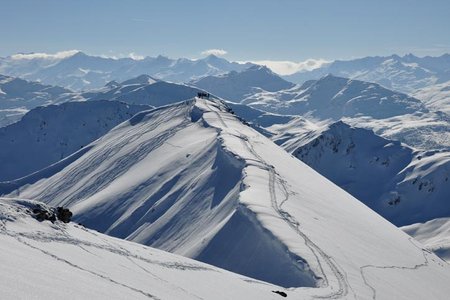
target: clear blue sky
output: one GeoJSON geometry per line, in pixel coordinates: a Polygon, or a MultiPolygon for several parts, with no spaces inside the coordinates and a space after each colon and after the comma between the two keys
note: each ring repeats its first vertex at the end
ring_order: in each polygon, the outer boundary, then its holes
{"type": "Polygon", "coordinates": [[[358,57],[372,55],[402,54],[411,52],[418,55],[438,55],[450,51],[450,0],[370,0],[313,0],[309,1],[295,0],[220,1],[210,0],[167,0],[161,1],[139,0],[1,0],[0,5],[0,57],[19,52],[53,52],[72,49],[78,49],[90,54],[123,55],[131,52],[151,56],[162,54],[172,57],[199,57],[202,51],[213,48],[225,50],[229,53],[225,57],[232,60],[289,60],[298,61],[310,58],[322,58],[329,59],[358,57]]]}

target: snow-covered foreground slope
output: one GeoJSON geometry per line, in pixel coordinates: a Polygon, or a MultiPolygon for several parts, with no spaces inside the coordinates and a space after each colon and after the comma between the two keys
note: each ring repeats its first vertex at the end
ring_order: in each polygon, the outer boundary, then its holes
{"type": "Polygon", "coordinates": [[[388,140],[378,136],[369,130],[352,127],[342,122],[338,122],[314,132],[316,137],[294,148],[289,140],[282,145],[295,156],[338,185],[396,225],[403,225],[426,221],[439,217],[450,216],[450,208],[448,204],[450,197],[450,152],[418,151],[396,141],[388,140]]]}
{"type": "Polygon", "coordinates": [[[428,249],[432,251],[437,255],[448,262],[450,262],[450,218],[439,218],[423,223],[418,223],[402,227],[401,229],[419,241],[428,249]]]}
{"type": "Polygon", "coordinates": [[[26,114],[20,121],[0,129],[0,181],[12,180],[29,174],[56,162],[66,157],[100,137],[117,125],[130,118],[138,112],[152,108],[145,105],[130,105],[122,102],[112,101],[91,101],[87,102],[69,102],[58,105],[52,105],[35,108],[26,114]]]}
{"type": "Polygon", "coordinates": [[[59,172],[30,186],[25,186],[11,195],[40,200],[49,204],[69,206],[75,213],[75,219],[102,232],[194,258],[249,276],[284,286],[302,287],[293,290],[299,298],[418,299],[429,298],[446,299],[450,293],[450,270],[448,266],[401,231],[351,196],[251,128],[243,125],[222,103],[199,99],[190,101],[138,114],[128,122],[123,123],[92,144],[89,151],[59,172]]]}
{"type": "Polygon", "coordinates": [[[35,207],[44,205],[38,202],[0,198],[0,286],[2,299],[219,299],[282,299],[272,291],[284,291],[290,297],[295,297],[301,291],[285,289],[236,274],[193,260],[134,243],[107,236],[74,223],[65,224],[58,221],[54,223],[47,221],[39,222],[30,215],[35,207]]]}

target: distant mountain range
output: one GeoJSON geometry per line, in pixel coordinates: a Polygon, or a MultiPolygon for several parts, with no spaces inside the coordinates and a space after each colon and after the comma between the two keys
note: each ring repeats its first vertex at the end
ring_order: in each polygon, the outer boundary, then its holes
{"type": "Polygon", "coordinates": [[[403,56],[397,56],[399,55],[367,57],[350,60],[337,60],[325,65],[311,71],[301,71],[288,76],[284,76],[285,79],[300,84],[312,79],[318,79],[330,73],[334,75],[354,79],[378,83],[389,89],[411,94],[419,89],[436,84],[446,82],[450,80],[450,54],[445,54],[438,57],[418,57],[411,54],[403,56]]]}
{"type": "Polygon", "coordinates": [[[243,64],[228,61],[222,58],[212,55],[196,60],[182,58],[174,59],[162,56],[154,57],[146,57],[141,60],[126,58],[115,59],[88,55],[82,52],[77,52],[67,57],[50,59],[39,57],[31,58],[26,56],[14,55],[4,58],[0,58],[0,74],[18,77],[47,84],[65,87],[76,91],[100,88],[112,80],[123,81],[144,74],[148,74],[156,78],[167,81],[182,82],[187,82],[204,76],[221,74],[233,71],[240,71],[253,65],[249,63],[243,64]]]}

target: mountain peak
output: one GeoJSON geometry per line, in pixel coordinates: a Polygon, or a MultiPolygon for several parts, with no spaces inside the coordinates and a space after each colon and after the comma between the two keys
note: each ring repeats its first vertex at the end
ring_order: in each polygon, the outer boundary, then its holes
{"type": "Polygon", "coordinates": [[[147,84],[152,84],[160,80],[154,78],[151,76],[146,74],[142,74],[134,78],[121,82],[121,85],[140,84],[144,85],[147,84]]]}

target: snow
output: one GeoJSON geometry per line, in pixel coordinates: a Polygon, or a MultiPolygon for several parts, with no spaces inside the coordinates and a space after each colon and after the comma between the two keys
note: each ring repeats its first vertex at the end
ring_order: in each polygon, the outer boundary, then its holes
{"type": "Polygon", "coordinates": [[[304,70],[288,76],[284,76],[285,79],[300,84],[308,80],[321,78],[323,76],[330,73],[339,76],[371,82],[375,82],[387,88],[406,93],[411,94],[420,89],[434,85],[441,82],[449,81],[450,57],[447,53],[438,57],[417,57],[413,55],[406,55],[402,57],[394,55],[383,57],[378,56],[372,57],[366,57],[344,61],[340,60],[335,61],[310,71],[304,70]]]}
{"type": "Polygon", "coordinates": [[[71,91],[63,88],[44,85],[37,82],[32,82],[17,78],[0,75],[0,127],[13,123],[21,118],[26,111],[41,105],[45,105],[55,103],[59,103],[75,99],[76,95],[71,94],[71,91]],[[15,114],[10,114],[11,110],[15,110],[15,114]]]}
{"type": "Polygon", "coordinates": [[[238,103],[248,96],[253,94],[258,90],[273,92],[290,88],[295,85],[281,78],[270,70],[269,68],[261,66],[253,66],[240,72],[233,71],[229,73],[217,76],[207,76],[191,82],[190,83],[195,86],[208,91],[213,94],[229,101],[236,102],[238,103]]]}
{"type": "Polygon", "coordinates": [[[114,82],[110,82],[107,86],[102,89],[79,94],[82,98],[89,101],[94,100],[101,100],[120,101],[132,104],[140,104],[156,106],[161,106],[185,100],[190,99],[196,96],[198,92],[203,92],[203,90],[188,85],[162,81],[147,75],[141,75],[135,78],[132,78],[120,83],[114,82]]]}
{"type": "Polygon", "coordinates": [[[439,218],[423,223],[418,223],[402,227],[401,229],[419,241],[428,249],[446,261],[450,263],[450,218],[439,218]]]}
{"type": "Polygon", "coordinates": [[[187,82],[205,76],[222,74],[231,71],[240,71],[253,64],[247,63],[230,62],[222,58],[208,56],[203,59],[173,59],[161,56],[144,58],[133,56],[135,58],[115,58],[91,56],[79,51],[68,51],[55,54],[36,53],[32,54],[17,54],[0,60],[0,74],[19,77],[29,80],[39,80],[46,84],[62,86],[77,91],[83,91],[100,88],[112,80],[123,81],[143,74],[147,74],[166,81],[187,82]]]}
{"type": "Polygon", "coordinates": [[[88,102],[69,102],[58,105],[53,105],[35,108],[26,114],[20,121],[0,129],[0,159],[2,166],[0,170],[0,181],[13,180],[37,171],[66,157],[95,140],[123,121],[127,120],[140,111],[153,108],[149,106],[131,105],[115,101],[90,101],[88,102]]]}
{"type": "Polygon", "coordinates": [[[54,223],[47,221],[39,222],[30,216],[30,211],[37,205],[43,205],[36,202],[21,200],[0,198],[0,262],[2,266],[0,270],[0,285],[3,299],[36,299],[53,298],[76,299],[234,299],[242,298],[261,299],[280,299],[272,290],[283,290],[290,296],[296,292],[239,275],[193,260],[130,242],[110,237],[88,229],[74,223],[65,224],[58,221],[54,223]]]}
{"type": "Polygon", "coordinates": [[[352,127],[342,122],[338,122],[318,130],[300,134],[303,138],[299,137],[290,139],[282,145],[285,149],[367,205],[394,224],[403,225],[430,220],[436,218],[450,215],[447,202],[450,197],[450,186],[448,182],[450,175],[450,153],[435,151],[418,151],[398,142],[385,139],[368,130],[352,127]]]}
{"type": "MultiPolygon", "coordinates": [[[[420,101],[407,95],[386,89],[377,84],[328,75],[318,80],[307,82],[301,86],[296,86],[292,88],[275,92],[264,92],[255,93],[241,102],[257,109],[274,113],[287,115],[298,114],[309,122],[321,124],[326,123],[330,124],[336,121],[341,120],[354,126],[373,130],[378,134],[386,138],[400,141],[418,149],[430,150],[435,149],[450,149],[450,120],[447,114],[437,111],[431,111],[420,101]]],[[[286,136],[298,136],[293,128],[292,123],[283,128],[281,123],[276,131],[286,136]]]]}
{"type": "MultiPolygon", "coordinates": [[[[75,220],[99,231],[207,262],[258,279],[289,287],[288,294],[298,298],[336,298],[369,299],[373,298],[422,299],[427,298],[446,299],[450,292],[450,267],[407,235],[354,198],[235,117],[222,102],[195,99],[154,110],[140,113],[127,122],[121,124],[90,145],[88,151],[51,177],[45,176],[34,184],[22,186],[8,196],[40,200],[54,206],[61,205],[68,206],[75,214],[75,220]]],[[[209,283],[196,280],[197,289],[205,288],[209,283]]],[[[218,296],[229,297],[219,291],[218,296]]]]}
{"type": "Polygon", "coordinates": [[[450,114],[450,81],[434,85],[423,88],[418,90],[413,93],[413,96],[421,100],[429,107],[434,110],[438,110],[450,114]]]}
{"type": "Polygon", "coordinates": [[[394,92],[372,83],[328,75],[314,82],[310,82],[305,85],[296,87],[289,90],[284,90],[279,93],[275,92],[269,93],[265,92],[257,93],[246,98],[242,102],[253,107],[276,113],[289,114],[297,114],[304,115],[309,114],[317,118],[338,120],[343,117],[354,117],[360,115],[367,116],[377,119],[389,118],[389,117],[422,111],[423,113],[427,111],[423,104],[419,100],[400,93],[394,92]]]}

